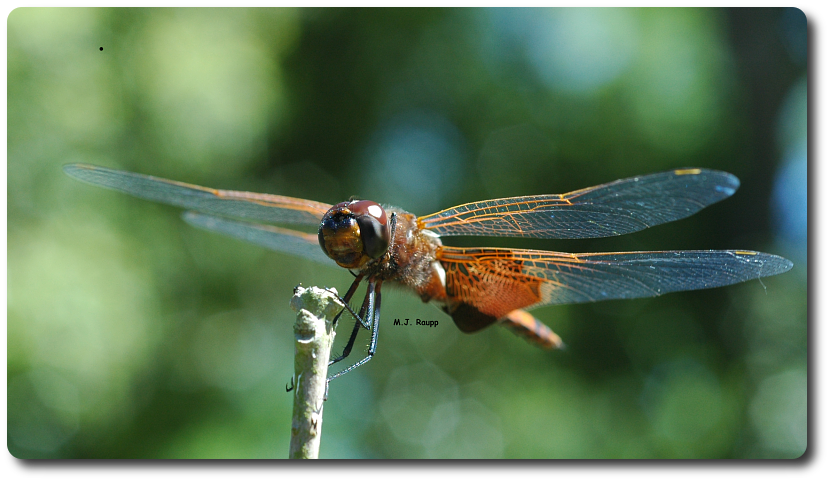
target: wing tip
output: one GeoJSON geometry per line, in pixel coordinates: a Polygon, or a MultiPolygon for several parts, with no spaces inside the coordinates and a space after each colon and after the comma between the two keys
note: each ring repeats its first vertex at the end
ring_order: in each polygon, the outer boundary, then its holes
{"type": "Polygon", "coordinates": [[[794,263],[790,260],[781,256],[760,252],[745,250],[735,250],[731,252],[736,256],[745,256],[747,261],[760,264],[760,270],[758,274],[759,277],[766,277],[778,275],[789,271],[794,267],[794,263]]]}
{"type": "Polygon", "coordinates": [[[62,166],[63,172],[71,177],[75,178],[79,178],[81,172],[87,171],[95,167],[89,164],[77,163],[70,163],[62,166]]]}

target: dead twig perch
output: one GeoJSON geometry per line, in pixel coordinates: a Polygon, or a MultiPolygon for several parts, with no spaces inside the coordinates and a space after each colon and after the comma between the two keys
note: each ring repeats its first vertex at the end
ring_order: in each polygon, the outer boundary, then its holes
{"type": "Polygon", "coordinates": [[[294,326],[295,340],[295,375],[292,381],[294,388],[294,401],[289,459],[314,459],[318,458],[322,427],[322,418],[328,366],[332,344],[335,334],[331,321],[343,307],[336,294],[331,291],[315,287],[306,288],[297,287],[290,306],[298,313],[294,326]]]}

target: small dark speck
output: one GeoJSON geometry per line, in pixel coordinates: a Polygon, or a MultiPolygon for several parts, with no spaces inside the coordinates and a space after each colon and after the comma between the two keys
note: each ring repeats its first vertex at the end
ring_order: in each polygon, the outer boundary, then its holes
{"type": "Polygon", "coordinates": [[[99,51],[103,51],[103,47],[101,47],[100,46],[99,51]]]}

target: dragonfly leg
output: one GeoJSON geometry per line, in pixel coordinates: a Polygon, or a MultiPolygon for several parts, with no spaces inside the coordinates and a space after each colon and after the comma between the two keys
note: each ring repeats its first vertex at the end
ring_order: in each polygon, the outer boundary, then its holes
{"type": "Polygon", "coordinates": [[[372,337],[369,343],[369,353],[363,359],[346,369],[338,372],[328,378],[329,382],[342,375],[348,373],[358,367],[371,360],[377,350],[378,342],[378,329],[380,326],[380,286],[383,282],[379,280],[376,284],[374,280],[369,280],[369,289],[366,294],[369,299],[368,315],[370,319],[372,327],[372,337]]]}
{"type": "MultiPolygon", "coordinates": [[[[366,295],[363,299],[363,303],[360,308],[360,313],[355,313],[347,303],[345,308],[351,313],[355,320],[354,327],[345,348],[343,348],[343,353],[329,362],[329,366],[331,366],[347,357],[351,353],[354,346],[354,343],[357,338],[357,333],[361,326],[369,330],[369,324],[364,319],[370,301],[369,296],[372,291],[371,283],[366,291],[366,295]]],[[[350,288],[349,293],[353,292],[350,288]]],[[[355,283],[360,282],[357,279],[355,283]]]]}

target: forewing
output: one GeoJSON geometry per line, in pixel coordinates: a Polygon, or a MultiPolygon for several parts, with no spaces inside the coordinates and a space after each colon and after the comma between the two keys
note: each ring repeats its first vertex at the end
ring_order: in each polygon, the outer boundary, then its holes
{"type": "Polygon", "coordinates": [[[503,248],[459,248],[443,246],[439,253],[439,258],[446,270],[446,289],[450,299],[467,305],[490,318],[481,318],[490,322],[503,317],[513,310],[552,304],[582,303],[605,300],[650,297],[672,292],[718,287],[786,272],[793,266],[790,261],[775,255],[751,251],[673,251],[575,254],[503,248]]]}
{"type": "Polygon", "coordinates": [[[319,225],[322,217],[331,206],[326,204],[308,200],[275,195],[235,191],[220,190],[124,171],[84,164],[72,164],[64,166],[64,171],[72,177],[91,184],[116,190],[138,197],[205,213],[283,223],[309,225],[319,225]]]}
{"type": "Polygon", "coordinates": [[[687,217],[707,206],[732,195],[740,185],[738,179],[729,173],[703,169],[684,169],[619,180],[609,183],[564,194],[514,197],[463,204],[419,219],[419,225],[441,236],[466,235],[571,239],[607,237],[634,232],[653,226],[687,217]]]}

